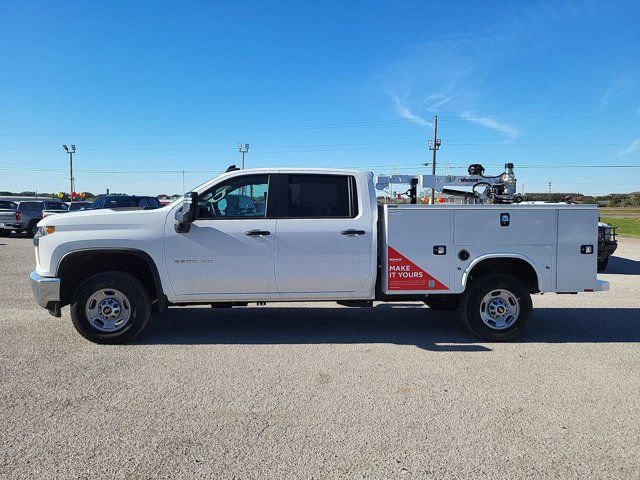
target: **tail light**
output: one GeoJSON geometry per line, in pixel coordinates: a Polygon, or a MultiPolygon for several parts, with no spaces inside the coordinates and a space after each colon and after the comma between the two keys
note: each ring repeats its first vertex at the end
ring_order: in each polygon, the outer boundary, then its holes
{"type": "Polygon", "coordinates": [[[19,210],[15,212],[15,219],[16,221],[20,221],[21,219],[21,210],[20,212],[19,210]]]}

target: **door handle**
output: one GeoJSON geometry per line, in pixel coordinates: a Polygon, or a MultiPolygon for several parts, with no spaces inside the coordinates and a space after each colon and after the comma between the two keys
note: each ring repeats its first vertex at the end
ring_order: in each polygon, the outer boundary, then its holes
{"type": "Polygon", "coordinates": [[[343,235],[350,236],[356,236],[365,235],[366,232],[363,230],[350,229],[341,231],[342,236],[343,235]]]}
{"type": "Polygon", "coordinates": [[[266,236],[270,235],[270,231],[261,230],[257,229],[252,229],[254,230],[247,231],[246,230],[245,235],[250,236],[266,236]]]}

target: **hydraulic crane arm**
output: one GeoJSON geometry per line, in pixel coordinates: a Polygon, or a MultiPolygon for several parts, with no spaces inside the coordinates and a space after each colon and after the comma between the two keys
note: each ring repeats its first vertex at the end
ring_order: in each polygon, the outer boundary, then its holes
{"type": "Polygon", "coordinates": [[[388,188],[390,184],[408,184],[431,189],[442,193],[448,187],[471,187],[471,192],[458,192],[449,190],[452,193],[467,196],[471,193],[475,196],[477,203],[518,203],[522,201],[522,196],[516,193],[516,180],[514,175],[512,163],[506,163],[504,172],[497,176],[485,176],[483,167],[479,164],[469,165],[468,175],[462,176],[420,175],[381,175],[375,178],[376,189],[381,190],[388,188]]]}

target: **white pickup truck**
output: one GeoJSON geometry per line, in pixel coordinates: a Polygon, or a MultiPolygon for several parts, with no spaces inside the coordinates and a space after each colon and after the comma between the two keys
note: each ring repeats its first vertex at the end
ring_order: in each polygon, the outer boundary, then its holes
{"type": "Polygon", "coordinates": [[[61,316],[61,308],[69,304],[73,323],[80,334],[94,343],[123,343],[143,331],[153,310],[161,311],[171,306],[195,304],[230,307],[254,302],[335,301],[347,306],[368,307],[375,301],[422,301],[435,310],[458,310],[468,329],[478,337],[489,340],[507,340],[519,333],[532,314],[531,294],[607,291],[608,283],[596,279],[598,213],[595,206],[558,204],[518,205],[377,205],[373,174],[364,171],[324,169],[234,169],[200,186],[180,200],[157,210],[93,210],[48,217],[39,222],[35,243],[36,268],[30,277],[36,301],[55,316],[61,316]]]}

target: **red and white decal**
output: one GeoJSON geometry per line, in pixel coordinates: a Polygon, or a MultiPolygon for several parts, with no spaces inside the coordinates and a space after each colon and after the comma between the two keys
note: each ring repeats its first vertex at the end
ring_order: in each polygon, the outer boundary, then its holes
{"type": "Polygon", "coordinates": [[[393,248],[388,245],[388,290],[449,290],[446,286],[432,276],[393,248]]]}

